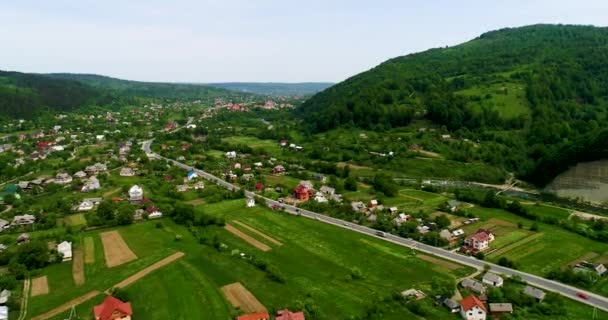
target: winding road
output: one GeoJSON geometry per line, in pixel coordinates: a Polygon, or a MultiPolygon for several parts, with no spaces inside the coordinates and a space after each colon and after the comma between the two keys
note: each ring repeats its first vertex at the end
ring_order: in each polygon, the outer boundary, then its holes
{"type": "MultiPolygon", "coordinates": [[[[608,312],[608,298],[594,293],[528,273],[504,267],[468,256],[463,255],[443,249],[424,244],[413,240],[378,231],[368,227],[355,224],[321,214],[281,203],[275,200],[260,196],[250,191],[245,191],[246,196],[264,200],[268,206],[279,206],[283,208],[284,212],[309,218],[371,236],[406,247],[413,249],[444,259],[481,270],[487,265],[494,272],[509,276],[518,276],[529,284],[542,289],[558,293],[566,297],[608,312]],[[587,299],[579,298],[579,293],[586,295],[587,299]]],[[[167,161],[185,170],[193,170],[201,177],[215,183],[232,191],[240,190],[240,187],[208,173],[172,159],[166,158],[154,153],[150,147],[154,139],[143,142],[142,149],[149,158],[167,161]]]]}

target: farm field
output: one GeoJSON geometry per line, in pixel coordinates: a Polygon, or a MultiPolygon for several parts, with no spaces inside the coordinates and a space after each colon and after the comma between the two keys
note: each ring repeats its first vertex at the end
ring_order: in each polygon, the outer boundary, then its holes
{"type": "Polygon", "coordinates": [[[255,137],[247,136],[233,136],[227,137],[222,139],[222,141],[227,143],[234,144],[241,144],[246,145],[252,148],[260,148],[265,149],[268,151],[278,151],[279,149],[277,141],[269,140],[263,140],[255,137]]]}

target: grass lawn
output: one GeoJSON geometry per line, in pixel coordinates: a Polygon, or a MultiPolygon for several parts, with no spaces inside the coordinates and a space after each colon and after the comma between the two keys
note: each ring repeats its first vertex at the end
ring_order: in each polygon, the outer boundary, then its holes
{"type": "Polygon", "coordinates": [[[234,144],[240,144],[247,145],[252,148],[260,148],[265,149],[269,151],[273,151],[272,149],[276,149],[274,151],[279,151],[278,142],[271,140],[263,140],[255,137],[247,136],[230,136],[232,137],[223,138],[222,141],[227,143],[234,144]]]}
{"type": "Polygon", "coordinates": [[[263,174],[264,179],[266,182],[267,186],[275,186],[279,184],[280,184],[290,189],[292,189],[296,187],[299,183],[301,179],[294,178],[287,175],[286,175],[263,174]]]}
{"type": "Polygon", "coordinates": [[[530,212],[535,214],[541,217],[554,217],[558,219],[567,219],[571,214],[569,210],[562,208],[552,206],[542,205],[524,205],[530,212]]]}
{"type": "Polygon", "coordinates": [[[83,213],[78,213],[80,214],[72,214],[64,217],[64,223],[68,226],[77,226],[86,225],[87,222],[83,213]]]}

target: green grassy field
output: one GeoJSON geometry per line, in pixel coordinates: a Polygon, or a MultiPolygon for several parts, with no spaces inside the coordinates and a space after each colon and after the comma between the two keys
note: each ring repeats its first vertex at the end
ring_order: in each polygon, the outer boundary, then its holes
{"type": "Polygon", "coordinates": [[[527,205],[527,204],[523,206],[528,209],[530,212],[535,214],[541,217],[554,217],[558,219],[567,219],[570,215],[570,211],[566,209],[552,206],[542,205],[527,205]]]}
{"type": "Polygon", "coordinates": [[[501,83],[499,84],[494,84],[483,88],[476,86],[466,90],[459,91],[458,93],[468,96],[476,95],[478,96],[482,96],[482,101],[478,102],[471,102],[471,104],[475,110],[481,111],[483,106],[488,107],[499,112],[501,117],[508,118],[513,118],[530,112],[525,99],[525,89],[523,84],[515,83],[501,83]],[[489,98],[490,99],[484,99],[482,92],[493,92],[489,98]]]}
{"type": "Polygon", "coordinates": [[[77,226],[86,225],[86,220],[84,216],[84,214],[80,213],[78,214],[72,214],[65,217],[64,220],[65,224],[69,226],[77,226]]]}

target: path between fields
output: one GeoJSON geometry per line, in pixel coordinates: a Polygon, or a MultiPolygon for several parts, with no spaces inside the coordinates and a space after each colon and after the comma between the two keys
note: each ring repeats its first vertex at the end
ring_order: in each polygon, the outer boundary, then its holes
{"type": "MultiPolygon", "coordinates": [[[[112,286],[112,288],[115,287],[123,288],[133,283],[154,271],[161,268],[185,255],[183,252],[177,252],[141,270],[135,274],[112,286]]],[[[69,310],[72,306],[81,304],[102,293],[96,290],[95,290],[70,301],[60,306],[45,313],[32,318],[31,320],[44,320],[58,315],[69,310]]],[[[109,289],[103,293],[109,294],[109,289]]]]}
{"type": "Polygon", "coordinates": [[[280,246],[284,245],[279,241],[261,232],[246,224],[236,220],[233,220],[232,223],[235,223],[242,226],[243,227],[271,242],[279,246],[280,246]]]}
{"type": "Polygon", "coordinates": [[[29,292],[31,281],[29,278],[24,281],[24,284],[22,298],[21,303],[20,314],[18,318],[18,320],[24,320],[27,315],[27,311],[29,295],[29,292]]]}

